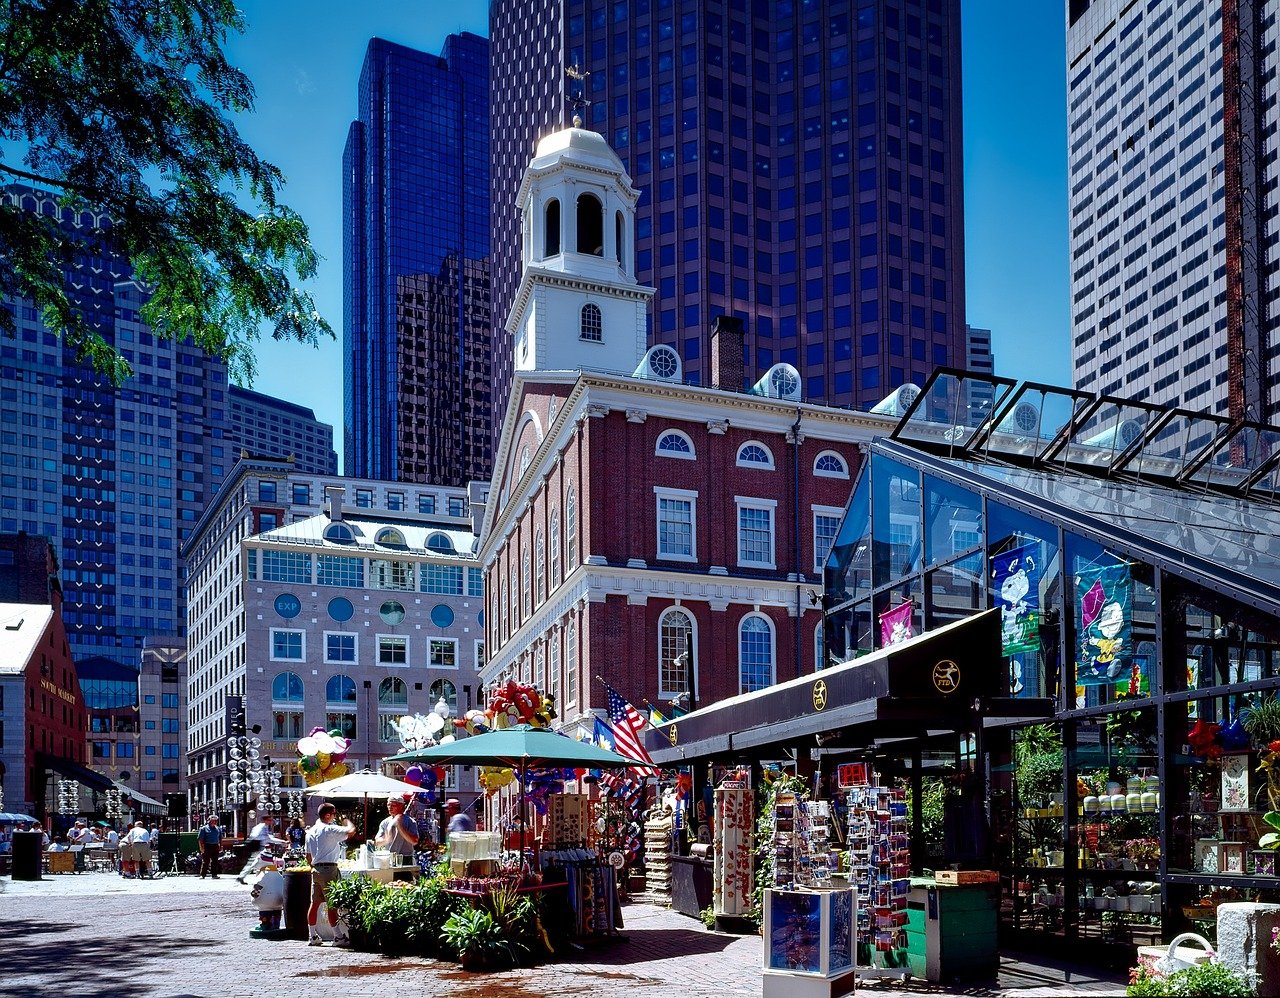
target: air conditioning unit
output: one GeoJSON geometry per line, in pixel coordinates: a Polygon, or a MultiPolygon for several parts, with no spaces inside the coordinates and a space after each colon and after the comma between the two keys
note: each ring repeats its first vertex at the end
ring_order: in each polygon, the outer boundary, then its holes
{"type": "Polygon", "coordinates": [[[904,416],[920,394],[920,388],[912,383],[905,383],[871,409],[872,413],[888,415],[898,417],[904,416]]]}
{"type": "Polygon", "coordinates": [[[800,373],[790,364],[779,363],[770,368],[752,389],[752,393],[771,398],[793,401],[802,401],[800,373]]]}
{"type": "Polygon", "coordinates": [[[1117,424],[1085,440],[1083,445],[1101,448],[1109,448],[1119,451],[1126,448],[1141,436],[1145,429],[1143,420],[1131,418],[1122,420],[1117,424]]]}
{"type": "Polygon", "coordinates": [[[1033,402],[1025,399],[1018,402],[1013,409],[1000,423],[999,430],[1012,434],[1027,435],[1038,434],[1040,423],[1040,408],[1033,402]]]}
{"type": "Polygon", "coordinates": [[[635,377],[652,380],[680,382],[682,378],[682,364],[678,354],[671,346],[660,344],[649,349],[634,373],[635,377]]]}

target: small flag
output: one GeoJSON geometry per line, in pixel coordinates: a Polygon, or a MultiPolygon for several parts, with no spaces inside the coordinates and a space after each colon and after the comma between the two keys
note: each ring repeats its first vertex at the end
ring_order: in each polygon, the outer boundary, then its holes
{"type": "Polygon", "coordinates": [[[650,704],[649,713],[649,723],[655,727],[666,724],[668,719],[655,707],[650,704]]]}
{"type": "Polygon", "coordinates": [[[890,647],[908,640],[913,637],[912,630],[914,605],[910,599],[898,606],[879,615],[881,633],[881,643],[883,647],[890,647]]]}

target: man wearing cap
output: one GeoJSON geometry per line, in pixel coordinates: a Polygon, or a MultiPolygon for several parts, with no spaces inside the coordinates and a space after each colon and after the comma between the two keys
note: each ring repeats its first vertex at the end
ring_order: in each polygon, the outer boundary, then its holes
{"type": "Polygon", "coordinates": [[[218,824],[218,819],[216,815],[211,815],[206,825],[202,827],[198,835],[198,842],[200,853],[199,875],[202,880],[206,876],[206,872],[210,873],[213,879],[218,879],[220,859],[219,854],[221,841],[223,833],[218,824]]]}
{"type": "Polygon", "coordinates": [[[461,809],[460,800],[451,797],[446,803],[447,832],[449,836],[456,832],[470,832],[475,830],[474,822],[466,812],[461,809]]]}
{"type": "Polygon", "coordinates": [[[406,812],[406,804],[402,796],[393,794],[388,796],[387,801],[389,816],[381,822],[375,840],[375,845],[392,853],[407,858],[403,865],[410,866],[414,865],[415,849],[420,837],[418,825],[406,812]]]}

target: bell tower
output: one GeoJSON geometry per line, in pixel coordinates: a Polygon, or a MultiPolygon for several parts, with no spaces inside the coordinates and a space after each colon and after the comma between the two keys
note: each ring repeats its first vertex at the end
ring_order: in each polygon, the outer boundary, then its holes
{"type": "Polygon", "coordinates": [[[588,369],[631,375],[643,359],[647,348],[646,312],[655,290],[637,284],[634,265],[635,206],[639,196],[622,163],[600,134],[580,127],[576,124],[543,137],[525,173],[516,202],[522,214],[522,279],[505,327],[513,338],[515,371],[588,369]]]}

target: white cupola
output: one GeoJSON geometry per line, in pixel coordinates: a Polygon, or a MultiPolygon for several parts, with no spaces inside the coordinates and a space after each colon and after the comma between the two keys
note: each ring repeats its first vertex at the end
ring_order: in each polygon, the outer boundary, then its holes
{"type": "Polygon", "coordinates": [[[543,137],[525,173],[516,202],[522,214],[522,279],[505,327],[513,338],[515,371],[590,369],[632,375],[647,351],[646,314],[654,290],[636,284],[634,262],[635,208],[639,195],[619,158],[599,133],[572,126],[543,137]]]}

